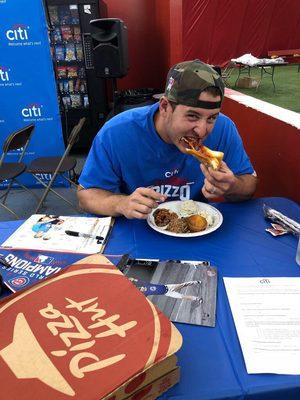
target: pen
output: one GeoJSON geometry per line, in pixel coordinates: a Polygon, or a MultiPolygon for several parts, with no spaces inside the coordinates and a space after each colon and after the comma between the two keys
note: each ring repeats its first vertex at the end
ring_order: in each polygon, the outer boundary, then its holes
{"type": "Polygon", "coordinates": [[[127,264],[129,260],[129,254],[124,254],[121,258],[119,262],[118,262],[116,266],[121,272],[125,272],[124,271],[128,266],[127,264]]]}
{"type": "Polygon", "coordinates": [[[113,224],[110,225],[105,238],[103,242],[102,243],[103,249],[106,244],[108,240],[113,227],[113,224]]]}
{"type": "Polygon", "coordinates": [[[90,234],[86,233],[77,232],[77,231],[66,230],[65,233],[68,235],[77,237],[90,238],[98,240],[103,240],[104,238],[105,237],[90,234]]]}

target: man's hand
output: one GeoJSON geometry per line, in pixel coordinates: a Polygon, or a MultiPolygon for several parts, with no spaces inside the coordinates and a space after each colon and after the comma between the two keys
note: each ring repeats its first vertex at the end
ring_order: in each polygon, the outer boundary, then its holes
{"type": "Polygon", "coordinates": [[[79,185],[77,193],[80,207],[87,212],[99,215],[106,215],[116,217],[122,215],[128,218],[146,219],[148,215],[153,209],[157,207],[158,203],[166,200],[167,196],[162,195],[149,188],[138,188],[130,195],[119,194],[97,188],[85,189],[79,185]]]}
{"type": "Polygon", "coordinates": [[[253,194],[256,188],[257,178],[249,174],[235,176],[223,160],[219,169],[215,170],[200,163],[200,167],[205,177],[204,184],[202,188],[202,193],[209,201],[217,198],[223,196],[228,200],[237,201],[249,199],[253,194]]]}
{"type": "Polygon", "coordinates": [[[163,202],[166,200],[166,196],[160,194],[153,190],[154,189],[140,187],[136,189],[133,193],[127,196],[120,196],[120,200],[117,208],[117,212],[121,214],[130,219],[134,218],[141,219],[146,219],[148,215],[153,209],[157,207],[159,202],[163,202]]]}

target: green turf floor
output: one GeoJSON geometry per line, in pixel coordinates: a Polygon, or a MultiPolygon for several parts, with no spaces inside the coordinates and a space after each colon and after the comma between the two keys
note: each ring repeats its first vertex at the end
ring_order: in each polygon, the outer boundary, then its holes
{"type": "MultiPolygon", "coordinates": [[[[300,72],[298,72],[298,64],[283,66],[276,66],[274,76],[274,80],[276,89],[274,93],[271,76],[267,74],[264,74],[262,81],[257,89],[253,88],[247,89],[235,87],[235,83],[238,73],[237,69],[232,72],[228,81],[229,85],[226,86],[243,93],[290,110],[300,113],[300,72]]],[[[260,70],[257,68],[251,68],[251,77],[260,79],[260,70]]],[[[246,74],[242,74],[241,77],[247,76],[246,74]]]]}

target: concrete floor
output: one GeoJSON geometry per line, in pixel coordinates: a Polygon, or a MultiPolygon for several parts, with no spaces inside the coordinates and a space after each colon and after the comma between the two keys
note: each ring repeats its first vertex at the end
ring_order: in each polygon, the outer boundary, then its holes
{"type": "MultiPolygon", "coordinates": [[[[34,196],[23,189],[11,189],[7,201],[7,206],[20,216],[20,219],[26,219],[34,213],[38,203],[37,199],[34,196]]],[[[74,209],[68,204],[53,194],[49,193],[43,206],[39,211],[40,214],[71,215],[80,214],[79,210],[74,209]]],[[[75,205],[78,206],[76,194],[76,187],[70,188],[55,188],[55,190],[70,201],[75,205]]],[[[0,221],[5,221],[16,220],[13,214],[10,213],[2,207],[0,205],[0,221]]],[[[75,173],[80,174],[86,156],[76,155],[77,163],[75,173]]],[[[30,189],[40,198],[44,190],[45,189],[30,189]]]]}

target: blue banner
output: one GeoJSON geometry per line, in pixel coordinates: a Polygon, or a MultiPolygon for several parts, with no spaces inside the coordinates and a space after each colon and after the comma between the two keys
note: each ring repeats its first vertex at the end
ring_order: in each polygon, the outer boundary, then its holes
{"type": "MultiPolygon", "coordinates": [[[[14,131],[33,123],[35,128],[31,141],[27,149],[24,161],[27,165],[31,160],[41,156],[62,155],[64,151],[64,144],[57,98],[56,84],[54,74],[49,42],[44,8],[41,0],[0,0],[0,136],[1,147],[7,136],[14,131]]],[[[24,173],[20,179],[26,186],[40,186],[31,175],[24,173]]],[[[20,151],[15,151],[10,154],[6,161],[17,161],[20,151]]],[[[47,182],[52,177],[48,175],[40,177],[47,182]]]]}

